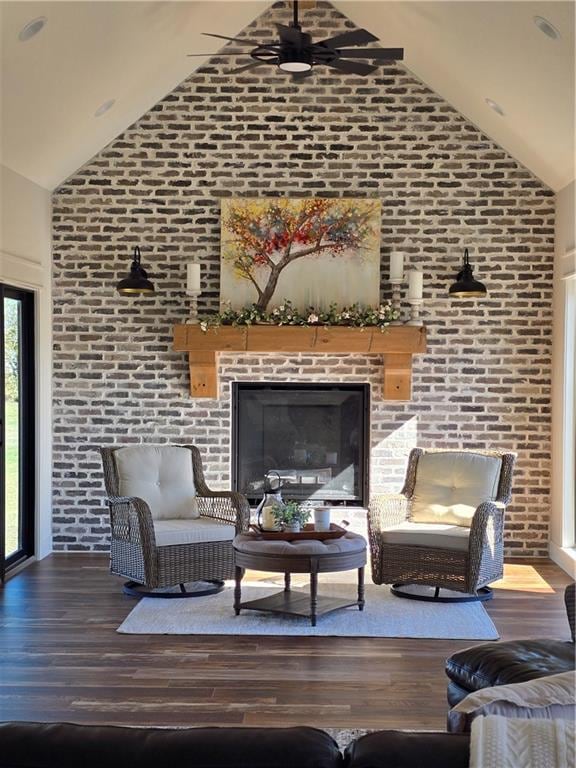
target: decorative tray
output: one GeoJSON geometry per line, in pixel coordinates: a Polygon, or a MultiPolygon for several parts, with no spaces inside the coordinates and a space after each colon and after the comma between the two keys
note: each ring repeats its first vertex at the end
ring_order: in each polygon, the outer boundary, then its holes
{"type": "Polygon", "coordinates": [[[299,533],[284,531],[263,531],[259,529],[257,525],[250,525],[250,535],[265,540],[280,540],[284,541],[305,540],[315,539],[316,540],[324,540],[340,538],[346,534],[346,529],[332,522],[329,531],[316,531],[313,524],[305,524],[299,533]]]}

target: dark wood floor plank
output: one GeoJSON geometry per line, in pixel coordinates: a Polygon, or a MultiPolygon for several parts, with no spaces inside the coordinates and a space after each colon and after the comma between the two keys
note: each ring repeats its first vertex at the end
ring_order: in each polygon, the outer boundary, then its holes
{"type": "MultiPolygon", "coordinates": [[[[444,659],[455,650],[474,644],[469,641],[361,638],[295,637],[119,635],[116,629],[136,603],[120,593],[121,582],[109,574],[104,555],[55,555],[26,569],[7,583],[0,593],[0,720],[56,721],[63,720],[80,723],[197,726],[204,725],[285,726],[306,724],[329,727],[444,729],[446,716],[444,659]]],[[[515,562],[506,565],[506,578],[495,586],[495,599],[486,606],[503,639],[526,637],[569,637],[561,593],[570,579],[551,562],[515,562]]]]}

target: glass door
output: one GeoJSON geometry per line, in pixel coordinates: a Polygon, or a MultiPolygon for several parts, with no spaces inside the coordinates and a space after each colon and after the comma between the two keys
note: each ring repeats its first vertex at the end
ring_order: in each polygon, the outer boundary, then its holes
{"type": "Polygon", "coordinates": [[[2,392],[0,442],[0,578],[11,567],[34,554],[34,516],[35,494],[34,445],[35,426],[34,413],[34,296],[32,292],[0,284],[0,380],[2,392]]]}

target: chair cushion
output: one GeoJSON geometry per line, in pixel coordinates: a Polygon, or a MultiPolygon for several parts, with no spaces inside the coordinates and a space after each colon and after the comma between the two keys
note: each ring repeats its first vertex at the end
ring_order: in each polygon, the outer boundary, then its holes
{"type": "Polygon", "coordinates": [[[387,544],[414,546],[463,551],[468,551],[470,528],[454,525],[426,523],[417,523],[410,521],[405,522],[389,527],[381,532],[382,541],[387,544]]]}
{"type": "Polygon", "coordinates": [[[423,523],[444,523],[469,527],[476,508],[484,501],[494,501],[497,493],[502,463],[500,458],[469,452],[450,451],[425,453],[418,460],[415,486],[412,500],[411,521],[423,523]]]}
{"type": "Polygon", "coordinates": [[[115,451],[114,455],[119,481],[119,492],[121,496],[134,496],[143,499],[148,505],[154,520],[194,519],[199,517],[193,474],[191,451],[187,448],[172,446],[137,445],[124,447],[115,451]]]}
{"type": "Polygon", "coordinates": [[[516,683],[575,669],[574,644],[558,640],[540,639],[528,639],[495,643],[483,643],[454,653],[446,662],[446,673],[450,680],[469,691],[474,691],[487,687],[516,683]]]}
{"type": "Polygon", "coordinates": [[[220,541],[233,541],[235,534],[235,526],[208,517],[201,517],[194,519],[154,520],[154,528],[157,547],[220,541]]]}

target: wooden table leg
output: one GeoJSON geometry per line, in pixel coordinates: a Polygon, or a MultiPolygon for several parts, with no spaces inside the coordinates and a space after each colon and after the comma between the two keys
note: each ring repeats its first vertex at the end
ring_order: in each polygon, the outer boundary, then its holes
{"type": "Polygon", "coordinates": [[[310,618],[312,626],[316,626],[317,616],[316,617],[317,607],[318,576],[318,574],[315,565],[312,566],[310,576],[310,618]]]}
{"type": "Polygon", "coordinates": [[[364,594],[364,578],[365,568],[361,566],[358,570],[358,606],[360,611],[363,611],[365,603],[364,594]]]}
{"type": "Polygon", "coordinates": [[[284,591],[286,592],[290,592],[291,584],[291,576],[290,572],[286,572],[285,575],[284,579],[285,583],[284,591]]]}
{"type": "Polygon", "coordinates": [[[241,583],[244,573],[244,569],[240,567],[236,566],[235,569],[235,578],[234,601],[234,607],[235,615],[240,615],[241,593],[241,583]]]}

